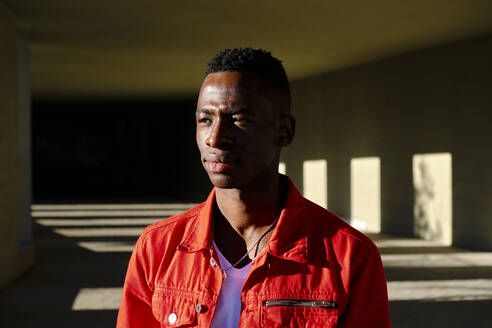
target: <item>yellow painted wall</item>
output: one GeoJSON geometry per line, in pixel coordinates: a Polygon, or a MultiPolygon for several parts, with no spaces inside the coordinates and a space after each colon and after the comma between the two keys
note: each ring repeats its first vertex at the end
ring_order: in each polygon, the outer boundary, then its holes
{"type": "Polygon", "coordinates": [[[25,187],[21,187],[21,173],[20,148],[20,141],[19,102],[18,57],[17,28],[16,19],[0,3],[0,118],[0,261],[1,265],[0,274],[0,289],[12,280],[32,263],[32,248],[25,250],[21,249],[21,212],[25,212],[25,206],[23,199],[25,187]]]}
{"type": "MultiPolygon", "coordinates": [[[[381,231],[408,236],[414,235],[415,218],[421,198],[416,201],[414,180],[413,159],[415,155],[436,154],[451,154],[451,211],[452,237],[453,244],[492,250],[492,110],[492,35],[480,38],[418,51],[355,67],[294,81],[292,85],[293,112],[297,119],[297,135],[293,144],[283,152],[282,161],[286,163],[287,173],[302,190],[302,163],[307,160],[327,159],[327,179],[328,208],[344,218],[351,218],[351,160],[355,158],[376,157],[380,159],[381,231]]],[[[449,196],[434,196],[429,206],[436,206],[449,196]]],[[[436,187],[432,192],[440,192],[444,189],[436,187]]],[[[436,180],[430,186],[443,184],[436,180]]]]}

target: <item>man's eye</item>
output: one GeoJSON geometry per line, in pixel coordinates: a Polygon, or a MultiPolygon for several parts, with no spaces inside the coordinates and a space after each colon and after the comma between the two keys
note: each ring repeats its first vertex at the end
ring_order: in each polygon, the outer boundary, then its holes
{"type": "Polygon", "coordinates": [[[243,123],[247,123],[251,121],[250,120],[244,117],[240,117],[236,116],[232,118],[233,120],[233,122],[243,123]]]}
{"type": "Polygon", "coordinates": [[[200,123],[204,123],[208,124],[212,122],[209,118],[199,118],[198,122],[200,123]]]}

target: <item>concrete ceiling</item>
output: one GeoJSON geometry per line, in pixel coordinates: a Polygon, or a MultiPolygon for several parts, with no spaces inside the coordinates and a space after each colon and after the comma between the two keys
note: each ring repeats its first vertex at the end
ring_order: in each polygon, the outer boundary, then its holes
{"type": "Polygon", "coordinates": [[[125,97],[143,96],[148,97],[187,94],[196,92],[200,85],[205,63],[216,51],[223,48],[249,45],[267,49],[283,60],[291,80],[362,63],[422,48],[492,33],[492,0],[420,0],[406,1],[384,0],[307,0],[299,1],[287,0],[211,1],[189,0],[172,1],[160,0],[109,0],[87,1],[65,0],[1,0],[19,19],[21,28],[30,38],[32,61],[32,89],[35,97],[86,97],[90,96],[125,97]]]}

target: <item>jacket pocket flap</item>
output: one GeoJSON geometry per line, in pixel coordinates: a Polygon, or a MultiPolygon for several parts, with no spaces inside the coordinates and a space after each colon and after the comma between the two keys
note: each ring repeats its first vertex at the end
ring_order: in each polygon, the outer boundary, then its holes
{"type": "Polygon", "coordinates": [[[338,316],[338,306],[337,302],[331,299],[322,299],[308,298],[304,299],[292,298],[272,298],[261,301],[261,327],[336,327],[338,316]]]}
{"type": "Polygon", "coordinates": [[[178,327],[196,324],[196,304],[192,299],[174,295],[166,295],[166,293],[155,291],[152,300],[152,311],[157,320],[164,326],[178,327]]]}

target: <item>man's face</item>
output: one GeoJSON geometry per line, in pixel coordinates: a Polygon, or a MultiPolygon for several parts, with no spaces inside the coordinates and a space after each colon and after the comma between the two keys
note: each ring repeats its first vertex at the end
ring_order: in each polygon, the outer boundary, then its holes
{"type": "Polygon", "coordinates": [[[277,171],[280,148],[278,144],[279,130],[279,115],[275,102],[277,97],[273,96],[269,97],[269,92],[262,86],[261,77],[253,73],[235,72],[220,72],[209,74],[204,80],[199,95],[196,114],[196,139],[201,155],[201,161],[214,186],[221,188],[242,188],[260,186],[268,181],[277,171]]]}

